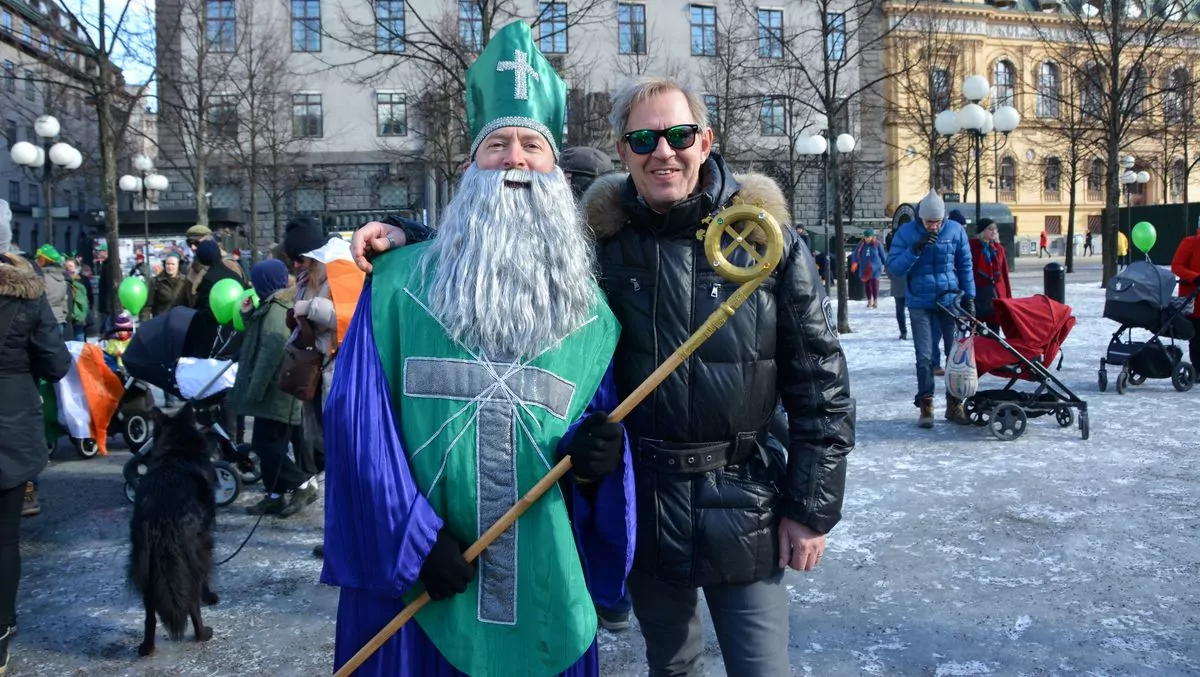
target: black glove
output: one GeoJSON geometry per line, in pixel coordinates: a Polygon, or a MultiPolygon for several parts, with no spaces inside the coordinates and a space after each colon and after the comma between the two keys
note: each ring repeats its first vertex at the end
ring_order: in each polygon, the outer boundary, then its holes
{"type": "Polygon", "coordinates": [[[970,297],[963,297],[960,303],[963,311],[974,318],[976,309],[974,298],[970,297]]]}
{"type": "Polygon", "coordinates": [[[936,243],[939,236],[939,231],[926,231],[925,237],[915,245],[914,244],[913,251],[918,255],[920,255],[928,245],[936,243]]]}
{"type": "Polygon", "coordinates": [[[623,433],[620,423],[609,422],[606,413],[597,412],[592,414],[580,424],[573,439],[566,449],[566,454],[571,457],[573,472],[577,478],[585,480],[595,480],[614,472],[621,460],[624,449],[623,433]]]}
{"type": "Polygon", "coordinates": [[[422,564],[419,577],[431,599],[442,600],[464,592],[475,575],[475,567],[462,556],[465,547],[443,527],[438,533],[435,543],[422,564]]]}
{"type": "Polygon", "coordinates": [[[1200,285],[1200,275],[1198,275],[1191,280],[1192,284],[1196,285],[1200,285]]]}

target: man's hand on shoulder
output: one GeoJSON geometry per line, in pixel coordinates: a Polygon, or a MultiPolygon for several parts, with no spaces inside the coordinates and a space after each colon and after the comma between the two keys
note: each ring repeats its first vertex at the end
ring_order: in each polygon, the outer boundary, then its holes
{"type": "Polygon", "coordinates": [[[351,245],[352,255],[357,266],[365,272],[370,273],[373,269],[369,259],[394,247],[403,247],[406,243],[406,237],[402,228],[375,221],[366,224],[356,230],[352,238],[351,245]]]}
{"type": "Polygon", "coordinates": [[[826,543],[826,536],[786,517],[782,517],[780,523],[778,535],[780,548],[779,566],[783,568],[790,567],[798,571],[811,571],[816,567],[823,555],[826,543]]]}

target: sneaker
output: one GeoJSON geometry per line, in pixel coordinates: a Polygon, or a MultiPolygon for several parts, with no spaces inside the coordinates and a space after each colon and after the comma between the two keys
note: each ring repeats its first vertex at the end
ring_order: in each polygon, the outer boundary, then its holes
{"type": "Polygon", "coordinates": [[[968,423],[961,399],[947,395],[946,400],[946,408],[944,414],[945,419],[960,424],[968,423]]]}
{"type": "Polygon", "coordinates": [[[920,412],[918,424],[920,428],[933,428],[935,415],[933,405],[933,400],[932,396],[927,396],[920,401],[920,412]]]}
{"type": "Polygon", "coordinates": [[[274,497],[267,495],[254,505],[248,507],[246,512],[252,515],[275,514],[280,514],[288,505],[288,500],[286,495],[281,495],[274,497]]]}
{"type": "Polygon", "coordinates": [[[620,611],[605,609],[600,607],[596,607],[599,623],[602,628],[611,632],[621,632],[627,630],[631,627],[629,611],[620,611]]]}
{"type": "Polygon", "coordinates": [[[308,505],[313,503],[319,498],[319,490],[315,482],[309,481],[304,485],[291,492],[287,505],[283,510],[279,513],[280,517],[289,517],[297,513],[308,505]]]}
{"type": "Polygon", "coordinates": [[[30,517],[39,515],[42,512],[40,506],[33,483],[31,481],[25,483],[25,490],[23,506],[21,513],[22,517],[30,517]]]}

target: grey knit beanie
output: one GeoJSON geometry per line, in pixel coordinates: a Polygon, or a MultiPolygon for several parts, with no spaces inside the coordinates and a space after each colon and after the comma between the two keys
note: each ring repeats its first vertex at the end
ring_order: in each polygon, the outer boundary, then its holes
{"type": "Polygon", "coordinates": [[[941,220],[945,218],[946,214],[945,204],[942,198],[938,195],[936,191],[932,190],[919,202],[918,211],[921,219],[926,220],[941,220]]]}

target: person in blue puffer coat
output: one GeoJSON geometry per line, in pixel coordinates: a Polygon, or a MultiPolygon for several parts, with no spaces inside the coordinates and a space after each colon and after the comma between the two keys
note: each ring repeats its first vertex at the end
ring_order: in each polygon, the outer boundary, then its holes
{"type": "MultiPolygon", "coordinates": [[[[916,218],[900,226],[893,239],[888,258],[888,269],[907,280],[906,305],[909,311],[915,352],[918,390],[914,402],[920,409],[919,425],[924,428],[933,428],[934,354],[933,326],[939,326],[942,336],[954,336],[953,317],[938,308],[938,301],[947,302],[951,295],[962,292],[961,305],[966,312],[973,315],[975,290],[969,239],[963,225],[946,218],[945,203],[932,189],[918,204],[916,218]]],[[[945,418],[961,423],[966,421],[961,402],[947,394],[945,418]]]]}

